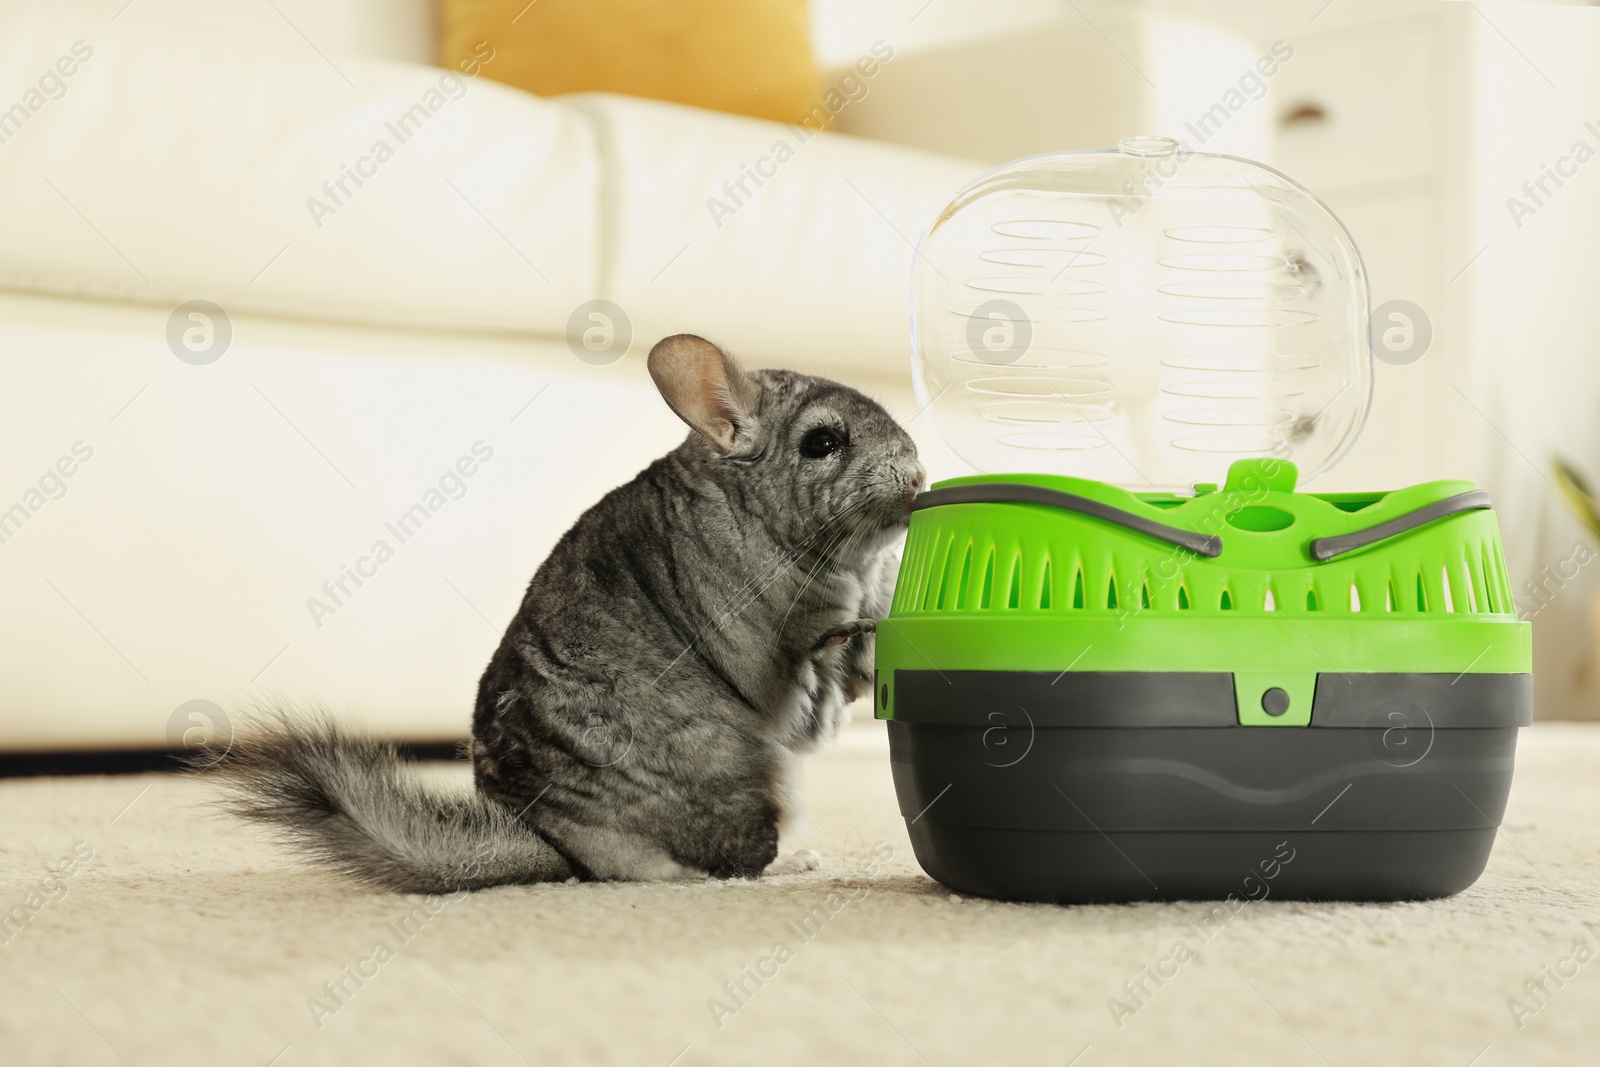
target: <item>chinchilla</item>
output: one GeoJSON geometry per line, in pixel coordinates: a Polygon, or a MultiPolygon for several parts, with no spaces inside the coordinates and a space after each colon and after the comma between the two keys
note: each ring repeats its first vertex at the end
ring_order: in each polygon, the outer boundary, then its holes
{"type": "MultiPolygon", "coordinates": [[[[796,762],[839,730],[848,702],[871,688],[874,620],[887,613],[898,544],[925,476],[912,439],[879,404],[841,383],[783,370],[746,371],[718,347],[694,335],[677,335],[656,344],[647,367],[665,401],[692,429],[684,442],[584,513],[541,565],[480,681],[472,727],[473,791],[445,791],[408,770],[392,745],[338,729],[324,714],[277,709],[239,733],[227,754],[208,768],[226,785],[226,809],[269,826],[303,854],[372,886],[407,892],[438,892],[565,879],[638,880],[758,876],[779,856],[779,827],[797,813],[796,762]]],[[[800,855],[783,863],[801,869],[816,861],[800,855]]]]}

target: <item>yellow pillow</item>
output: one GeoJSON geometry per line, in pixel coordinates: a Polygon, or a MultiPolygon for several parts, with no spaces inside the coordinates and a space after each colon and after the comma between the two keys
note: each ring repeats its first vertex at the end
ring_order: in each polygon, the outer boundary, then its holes
{"type": "Polygon", "coordinates": [[[799,122],[817,103],[821,81],[810,48],[806,0],[439,0],[441,66],[471,71],[539,95],[600,91],[628,94],[781,121],[799,122]]]}

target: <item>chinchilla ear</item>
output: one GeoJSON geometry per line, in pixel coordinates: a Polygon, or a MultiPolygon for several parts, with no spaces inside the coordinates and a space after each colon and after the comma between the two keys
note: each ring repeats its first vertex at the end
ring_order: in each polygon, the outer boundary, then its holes
{"type": "Polygon", "coordinates": [[[740,436],[752,427],[760,398],[760,386],[731,357],[709,341],[695,335],[681,334],[665,338],[656,344],[649,353],[647,365],[652,378],[665,401],[681,419],[725,453],[733,450],[740,436]]]}

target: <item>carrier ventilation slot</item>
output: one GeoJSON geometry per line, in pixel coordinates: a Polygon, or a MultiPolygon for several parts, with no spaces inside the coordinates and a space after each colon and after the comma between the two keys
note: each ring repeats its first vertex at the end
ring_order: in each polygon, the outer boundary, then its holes
{"type": "Polygon", "coordinates": [[[1175,611],[1270,612],[1280,616],[1347,610],[1353,614],[1420,617],[1497,615],[1517,611],[1506,580],[1504,560],[1492,540],[1480,539],[1378,567],[1352,566],[1341,562],[1289,576],[1253,571],[1216,575],[1204,561],[1195,563],[1195,573],[1178,572],[1169,580],[1156,576],[1149,560],[1130,556],[1085,558],[1075,546],[1046,540],[1038,545],[999,544],[979,533],[967,529],[935,531],[907,545],[901,610],[937,613],[1017,610],[1030,613],[1175,611]]]}
{"type": "Polygon", "coordinates": [[[952,588],[948,567],[954,563],[954,540],[952,540],[951,550],[946,557],[946,566],[940,568],[937,575],[938,581],[938,590],[936,598],[936,609],[941,611],[950,607],[950,595],[952,588]]]}
{"type": "Polygon", "coordinates": [[[942,549],[936,550],[936,564],[928,571],[928,582],[923,594],[921,608],[925,610],[941,605],[940,601],[943,592],[950,555],[954,542],[953,537],[943,543],[942,549]]]}

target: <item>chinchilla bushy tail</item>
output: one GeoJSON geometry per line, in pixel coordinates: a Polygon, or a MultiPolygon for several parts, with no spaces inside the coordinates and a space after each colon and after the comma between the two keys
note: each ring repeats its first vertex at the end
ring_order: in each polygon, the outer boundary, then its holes
{"type": "Polygon", "coordinates": [[[432,787],[407,768],[393,745],[339,729],[326,714],[279,710],[258,717],[237,733],[224,756],[200,755],[194,764],[225,786],[225,811],[267,825],[278,838],[308,858],[371,886],[402,892],[443,893],[503,884],[563,881],[574,874],[561,854],[514,813],[477,793],[432,787]]]}

